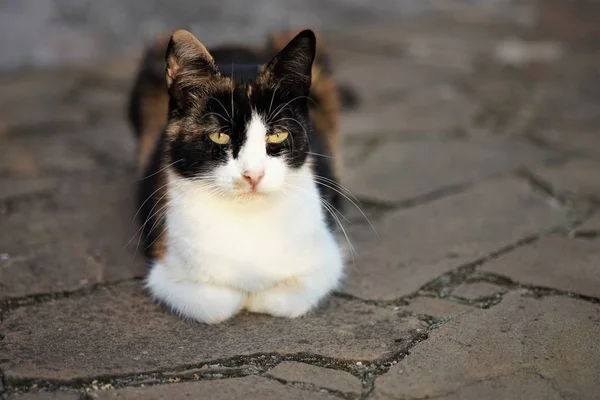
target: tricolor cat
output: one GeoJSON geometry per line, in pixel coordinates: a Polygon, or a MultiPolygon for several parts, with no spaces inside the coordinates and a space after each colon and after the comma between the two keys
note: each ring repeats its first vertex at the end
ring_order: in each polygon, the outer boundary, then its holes
{"type": "Polygon", "coordinates": [[[337,101],[335,89],[327,70],[315,60],[316,38],[310,29],[300,32],[272,58],[265,59],[265,53],[236,48],[220,48],[210,52],[189,32],[181,30],[173,34],[166,47],[166,72],[155,60],[161,44],[148,52],[132,94],[130,116],[139,141],[139,164],[141,173],[139,203],[144,245],[151,262],[146,282],[151,295],[181,316],[207,323],[218,323],[243,310],[283,317],[298,317],[308,312],[337,287],[343,274],[343,254],[332,232],[339,200],[334,148],[337,135],[337,101]],[[319,97],[318,85],[327,87],[319,97]]]}

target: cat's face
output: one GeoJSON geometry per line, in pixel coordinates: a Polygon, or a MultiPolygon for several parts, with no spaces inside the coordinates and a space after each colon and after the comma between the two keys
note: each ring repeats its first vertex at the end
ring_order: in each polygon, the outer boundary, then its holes
{"type": "Polygon", "coordinates": [[[285,191],[285,187],[306,162],[309,148],[307,133],[310,128],[307,100],[311,81],[311,68],[315,53],[315,35],[310,31],[301,32],[268,64],[255,71],[255,78],[239,84],[219,71],[208,51],[190,32],[178,31],[172,37],[167,53],[167,80],[170,97],[170,116],[167,131],[168,162],[180,178],[194,181],[217,195],[250,199],[273,193],[285,191]]]}

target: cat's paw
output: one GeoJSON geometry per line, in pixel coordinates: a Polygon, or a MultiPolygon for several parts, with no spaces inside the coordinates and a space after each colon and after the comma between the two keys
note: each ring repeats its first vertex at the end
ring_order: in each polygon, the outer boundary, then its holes
{"type": "Polygon", "coordinates": [[[210,324],[219,323],[235,315],[243,306],[245,299],[245,295],[237,290],[226,287],[187,281],[172,281],[164,271],[164,266],[157,264],[152,267],[147,280],[147,287],[154,298],[165,304],[175,312],[183,317],[210,324]]]}
{"type": "Polygon", "coordinates": [[[311,287],[301,280],[290,280],[280,284],[273,288],[259,292],[251,293],[246,300],[245,307],[249,312],[268,314],[279,317],[296,318],[304,315],[312,309],[317,306],[321,299],[326,296],[329,290],[321,287],[311,287]]]}

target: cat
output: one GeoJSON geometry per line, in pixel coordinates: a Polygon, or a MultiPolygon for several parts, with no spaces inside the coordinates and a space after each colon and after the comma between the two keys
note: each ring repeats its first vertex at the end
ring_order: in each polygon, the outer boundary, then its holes
{"type": "Polygon", "coordinates": [[[182,317],[206,323],[220,323],[242,310],[292,318],[301,316],[313,309],[338,286],[343,275],[344,255],[333,232],[342,194],[338,183],[337,142],[339,102],[337,90],[312,31],[307,29],[292,36],[288,33],[272,37],[263,50],[225,46],[209,51],[190,31],[176,31],[168,41],[160,40],[146,52],[130,98],[129,118],[138,140],[138,168],[141,173],[138,200],[142,237],[150,265],[146,286],[151,295],[182,317]],[[286,36],[291,39],[284,46],[279,39],[286,36]]]}

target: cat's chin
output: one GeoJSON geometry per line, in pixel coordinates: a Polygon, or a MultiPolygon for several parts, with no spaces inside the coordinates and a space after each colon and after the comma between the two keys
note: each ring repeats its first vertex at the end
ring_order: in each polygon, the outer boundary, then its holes
{"type": "Polygon", "coordinates": [[[272,196],[273,194],[272,192],[262,191],[245,191],[236,193],[235,198],[240,201],[245,202],[253,202],[262,201],[272,196]]]}

